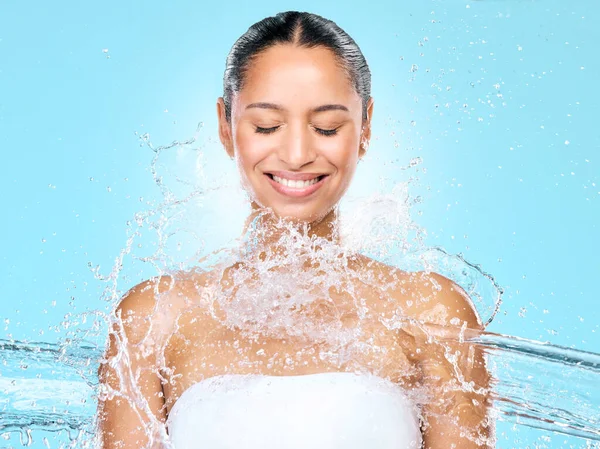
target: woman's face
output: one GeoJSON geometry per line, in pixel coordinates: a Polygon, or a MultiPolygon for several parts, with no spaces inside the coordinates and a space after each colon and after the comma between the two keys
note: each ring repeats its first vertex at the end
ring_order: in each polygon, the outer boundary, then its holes
{"type": "Polygon", "coordinates": [[[277,216],[308,222],[320,221],[335,206],[349,186],[359,158],[368,144],[373,101],[369,100],[367,121],[362,119],[362,101],[342,68],[338,65],[332,52],[324,47],[307,49],[289,45],[275,45],[258,55],[251,63],[240,92],[233,95],[231,109],[231,124],[226,121],[223,99],[218,100],[220,138],[230,156],[235,158],[245,188],[259,206],[271,208],[277,216]]]}

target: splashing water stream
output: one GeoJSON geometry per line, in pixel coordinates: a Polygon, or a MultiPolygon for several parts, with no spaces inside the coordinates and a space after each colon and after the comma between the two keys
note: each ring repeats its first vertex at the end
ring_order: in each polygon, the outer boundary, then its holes
{"type": "MultiPolygon", "coordinates": [[[[128,228],[128,241],[107,277],[98,276],[106,285],[104,299],[113,307],[124,293],[119,287],[126,278],[127,258],[152,265],[158,273],[183,282],[191,276],[210,274],[220,281],[198,290],[199,304],[225,327],[240,330],[246,338],[274,339],[283,337],[317,345],[319,363],[350,370],[366,369],[361,357],[381,350],[379,343],[368,335],[383,336],[386,330],[400,329],[408,322],[402,314],[393,313],[381,320],[385,329],[372,333],[367,295],[360,285],[376,289],[379,300],[393,308],[395,298],[387,294],[386,287],[398,288],[397,279],[374,278],[370,270],[358,271],[352,268],[353,260],[368,255],[379,262],[408,272],[435,271],[456,281],[472,300],[484,323],[490,323],[499,309],[502,291],[493,278],[479,267],[440,248],[427,248],[423,243],[425,232],[410,220],[409,211],[412,201],[406,184],[397,184],[389,193],[377,194],[370,198],[348,202],[350,208],[343,211],[340,227],[341,245],[309,237],[282,222],[273,225],[285,228],[275,245],[286,250],[281,255],[260,244],[262,227],[254,226],[263,214],[249,223],[244,234],[216,251],[206,239],[202,240],[192,206],[206,204],[210,195],[221,195],[229,186],[203,174],[202,149],[194,146],[203,126],[199,125],[194,139],[155,148],[146,133],[139,138],[155,152],[151,172],[164,200],[158,206],[137,214],[128,228]],[[173,182],[167,181],[168,173],[159,174],[163,155],[184,150],[195,159],[192,178],[199,182],[187,182],[179,172],[173,182]],[[156,232],[157,247],[150,255],[133,249],[147,229],[156,232]],[[348,309],[335,307],[329,296],[347,299],[355,313],[345,326],[348,309]],[[187,247],[183,257],[179,253],[183,239],[187,247]],[[172,186],[183,187],[183,193],[172,186]]],[[[32,431],[69,431],[70,446],[94,447],[98,386],[97,369],[103,355],[106,332],[114,317],[93,310],[70,318],[82,324],[59,344],[0,340],[2,358],[0,431],[6,440],[12,432],[20,432],[23,445],[30,443],[32,431]],[[82,326],[89,320],[90,328],[82,326]]],[[[420,323],[421,328],[441,341],[468,343],[484,351],[493,379],[493,415],[496,419],[600,442],[600,355],[499,334],[463,329],[459,335],[429,324],[420,323]]],[[[291,367],[308,359],[307,353],[283,362],[291,367]]],[[[237,347],[247,366],[252,366],[252,360],[237,347]]],[[[381,376],[391,374],[382,367],[381,376]]]]}
{"type": "MultiPolygon", "coordinates": [[[[600,355],[509,336],[483,332],[466,338],[485,350],[494,379],[494,396],[498,419],[600,442],[600,355]]],[[[98,383],[96,375],[97,361],[102,356],[102,347],[81,342],[76,346],[71,342],[60,345],[30,342],[0,341],[0,349],[6,362],[0,382],[0,388],[3,393],[3,409],[0,427],[1,432],[18,432],[26,429],[54,431],[67,430],[77,433],[81,429],[90,437],[96,408],[94,400],[98,383]]]]}

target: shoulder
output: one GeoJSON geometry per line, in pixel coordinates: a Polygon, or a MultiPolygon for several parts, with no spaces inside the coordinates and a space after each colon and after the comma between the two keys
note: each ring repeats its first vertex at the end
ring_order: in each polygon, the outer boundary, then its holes
{"type": "Polygon", "coordinates": [[[414,288],[420,300],[415,305],[415,311],[419,318],[425,321],[441,325],[450,325],[460,327],[464,325],[471,329],[482,329],[483,325],[474,305],[465,290],[452,280],[440,274],[433,272],[415,272],[414,277],[414,288]]]}
{"type": "Polygon", "coordinates": [[[460,327],[466,322],[467,327],[473,329],[482,329],[482,323],[473,303],[466,292],[455,282],[439,273],[422,271],[414,272],[408,272],[361,255],[356,257],[356,261],[361,268],[381,290],[396,300],[405,314],[420,321],[441,325],[454,325],[460,327]]]}
{"type": "Polygon", "coordinates": [[[411,273],[402,270],[396,267],[391,266],[361,254],[351,256],[349,264],[356,273],[361,277],[366,277],[381,288],[385,290],[392,288],[400,288],[410,282],[411,277],[411,273]]]}
{"type": "Polygon", "coordinates": [[[156,343],[169,336],[175,325],[178,314],[196,300],[199,294],[198,290],[206,284],[207,275],[188,272],[179,272],[174,274],[158,276],[144,281],[136,285],[127,291],[116,305],[113,317],[114,321],[113,326],[123,329],[130,343],[136,344],[147,338],[156,343]]]}

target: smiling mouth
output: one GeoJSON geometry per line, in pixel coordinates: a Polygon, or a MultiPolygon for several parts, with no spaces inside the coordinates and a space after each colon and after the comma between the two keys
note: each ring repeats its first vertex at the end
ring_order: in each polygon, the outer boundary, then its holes
{"type": "Polygon", "coordinates": [[[269,173],[263,173],[267,178],[272,188],[280,194],[290,198],[301,198],[310,196],[322,187],[325,181],[329,176],[328,174],[318,175],[319,174],[301,173],[292,174],[291,177],[299,178],[301,179],[288,179],[278,175],[283,174],[279,172],[269,173]]]}
{"type": "Polygon", "coordinates": [[[314,185],[323,179],[328,175],[320,175],[314,178],[306,180],[293,180],[280,177],[270,173],[265,173],[269,178],[279,184],[285,186],[289,188],[298,189],[302,189],[314,185]]]}

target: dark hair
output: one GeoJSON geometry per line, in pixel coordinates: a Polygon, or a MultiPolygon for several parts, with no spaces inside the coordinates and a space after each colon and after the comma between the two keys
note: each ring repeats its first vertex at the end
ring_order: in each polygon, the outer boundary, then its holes
{"type": "Polygon", "coordinates": [[[320,46],[330,49],[346,71],[357,92],[362,97],[363,118],[367,118],[367,105],[371,91],[371,75],[366,61],[359,47],[349,35],[332,21],[312,13],[293,11],[287,11],[264,19],[251,26],[234,44],[227,58],[224,76],[224,95],[225,111],[227,120],[231,121],[231,100],[234,93],[240,91],[243,85],[245,75],[253,58],[270,47],[280,43],[286,43],[308,48],[320,46]]]}

